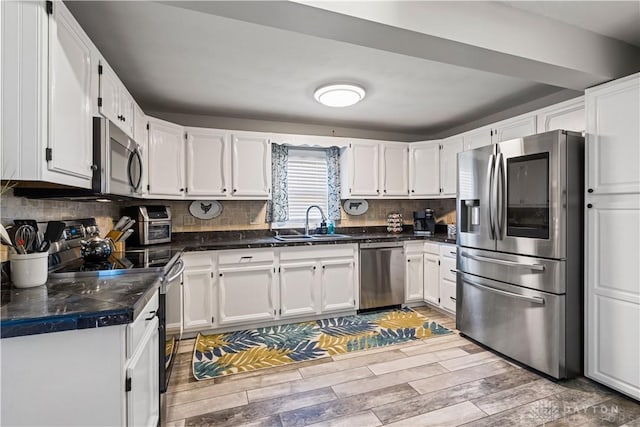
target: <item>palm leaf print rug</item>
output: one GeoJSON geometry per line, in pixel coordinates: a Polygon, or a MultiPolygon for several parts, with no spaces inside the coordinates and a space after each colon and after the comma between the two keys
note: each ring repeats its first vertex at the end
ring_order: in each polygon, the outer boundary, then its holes
{"type": "Polygon", "coordinates": [[[210,335],[199,334],[196,341],[192,363],[194,376],[198,380],[210,379],[219,376],[255,370],[373,348],[450,334],[452,331],[408,308],[403,308],[356,315],[333,318],[210,335]]]}

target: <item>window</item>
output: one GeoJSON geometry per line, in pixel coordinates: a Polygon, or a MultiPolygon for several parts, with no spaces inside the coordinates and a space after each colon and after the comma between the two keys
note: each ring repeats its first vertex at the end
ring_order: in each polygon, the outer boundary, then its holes
{"type": "MultiPolygon", "coordinates": [[[[328,194],[326,153],[324,149],[289,148],[288,155],[288,187],[289,221],[277,224],[281,227],[299,228],[304,227],[306,210],[311,205],[317,205],[321,207],[326,217],[328,210],[328,194]]],[[[310,228],[319,225],[321,221],[321,215],[317,209],[311,209],[309,217],[310,228]]]]}

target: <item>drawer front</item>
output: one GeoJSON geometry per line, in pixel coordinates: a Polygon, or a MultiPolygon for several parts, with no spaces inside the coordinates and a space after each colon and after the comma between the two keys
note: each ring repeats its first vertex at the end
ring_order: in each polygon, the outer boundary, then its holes
{"type": "Polygon", "coordinates": [[[357,245],[351,244],[345,244],[343,245],[325,245],[313,247],[314,246],[308,247],[303,246],[297,247],[289,247],[280,249],[280,261],[303,260],[345,257],[353,257],[355,254],[357,249],[357,245]]]}
{"type": "Polygon", "coordinates": [[[457,254],[457,247],[454,245],[443,244],[439,245],[439,252],[441,256],[445,257],[451,257],[456,258],[457,254]]]}
{"type": "Polygon", "coordinates": [[[213,263],[213,259],[215,252],[205,251],[207,252],[185,253],[182,256],[186,268],[199,267],[210,267],[213,263]]]}
{"type": "Polygon", "coordinates": [[[423,253],[424,251],[424,243],[420,242],[405,242],[404,247],[406,253],[423,253]]]}
{"type": "Polygon", "coordinates": [[[440,291],[441,307],[455,314],[456,308],[456,282],[445,279],[440,280],[440,291]]]}
{"type": "Polygon", "coordinates": [[[218,261],[219,265],[254,263],[272,263],[275,257],[274,251],[269,249],[270,250],[243,250],[223,251],[218,253],[218,261]]]}
{"type": "Polygon", "coordinates": [[[455,283],[457,279],[456,272],[456,259],[447,257],[440,257],[440,278],[449,280],[455,283]]]}
{"type": "Polygon", "coordinates": [[[440,245],[436,243],[424,243],[423,249],[424,247],[424,252],[433,254],[438,255],[439,255],[440,251],[440,245]]]}
{"type": "Polygon", "coordinates": [[[126,350],[127,358],[131,357],[142,337],[144,336],[147,326],[151,324],[157,312],[159,304],[159,296],[157,291],[149,302],[145,306],[141,312],[133,322],[127,326],[127,346],[126,350]]]}

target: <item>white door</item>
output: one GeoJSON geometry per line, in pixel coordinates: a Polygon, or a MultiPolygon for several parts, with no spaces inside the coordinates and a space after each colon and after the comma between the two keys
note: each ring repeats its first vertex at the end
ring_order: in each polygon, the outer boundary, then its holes
{"type": "Polygon", "coordinates": [[[268,138],[263,136],[255,136],[236,133],[232,135],[232,169],[233,179],[232,196],[241,197],[262,198],[266,199],[270,197],[271,189],[271,146],[268,138]]]}
{"type": "Polygon", "coordinates": [[[284,318],[302,315],[315,315],[319,310],[318,300],[320,287],[317,278],[317,264],[315,260],[310,261],[286,262],[281,262],[279,267],[280,303],[280,317],[284,318]]]}
{"type": "Polygon", "coordinates": [[[640,169],[637,164],[640,157],[640,73],[620,81],[586,91],[587,133],[586,161],[587,175],[587,188],[595,194],[640,193],[640,169]]]}
{"type": "Polygon", "coordinates": [[[346,259],[326,260],[321,261],[321,289],[322,293],[321,308],[322,313],[333,311],[348,310],[352,310],[356,308],[355,295],[354,268],[354,262],[353,258],[344,258],[346,259]]]}
{"type": "Polygon", "coordinates": [[[423,280],[423,253],[407,253],[405,256],[405,302],[411,302],[422,301],[424,297],[423,280]]]}
{"type": "Polygon", "coordinates": [[[512,139],[515,139],[536,134],[536,116],[530,116],[510,121],[502,124],[494,130],[492,142],[500,142],[512,139]]]}
{"type": "Polygon", "coordinates": [[[383,144],[380,146],[382,151],[381,171],[382,187],[383,196],[400,196],[407,197],[409,188],[408,180],[409,172],[409,149],[407,144],[383,144]]]}
{"type": "Polygon", "coordinates": [[[186,268],[183,274],[183,325],[185,331],[196,331],[209,329],[213,326],[215,313],[214,308],[214,294],[215,288],[213,274],[210,268],[200,268],[198,269],[186,268]]]}
{"type": "Polygon", "coordinates": [[[133,138],[137,143],[146,148],[147,142],[147,134],[148,136],[147,127],[147,119],[145,114],[143,110],[136,104],[134,106],[134,115],[133,119],[134,125],[134,129],[133,138]]]}
{"type": "Polygon", "coordinates": [[[252,265],[239,267],[219,267],[219,323],[222,325],[240,323],[247,323],[272,320],[276,319],[276,298],[273,266],[252,265]]]}
{"type": "Polygon", "coordinates": [[[101,72],[99,78],[99,95],[101,99],[99,109],[100,113],[106,118],[121,127],[120,99],[119,99],[121,92],[120,88],[121,84],[117,76],[109,66],[102,60],[100,64],[101,72]]]}
{"type": "Polygon", "coordinates": [[[423,255],[424,275],[424,300],[439,306],[439,257],[436,255],[426,253],[423,255]]]}
{"type": "Polygon", "coordinates": [[[441,195],[452,196],[456,196],[457,190],[457,154],[463,151],[463,137],[456,137],[442,142],[442,149],[440,155],[440,175],[441,195]]]}
{"type": "Polygon", "coordinates": [[[131,386],[125,385],[127,410],[127,426],[156,426],[159,418],[159,363],[158,350],[159,346],[158,323],[158,318],[154,317],[146,329],[145,334],[126,368],[126,377],[131,386]]]}
{"type": "Polygon", "coordinates": [[[563,129],[578,132],[582,132],[586,129],[585,111],[584,96],[580,98],[561,103],[549,109],[543,110],[537,117],[537,133],[541,133],[553,130],[563,129]]]}
{"type": "Polygon", "coordinates": [[[134,134],[134,113],[135,103],[132,97],[124,87],[121,83],[120,88],[120,94],[119,98],[120,108],[120,112],[121,118],[119,122],[120,126],[123,130],[129,137],[133,138],[134,134]]]}
{"type": "Polygon", "coordinates": [[[410,178],[411,196],[415,197],[436,196],[440,194],[440,159],[440,141],[434,141],[436,142],[418,143],[411,144],[410,151],[410,178]]]}
{"type": "Polygon", "coordinates": [[[186,193],[191,196],[227,196],[227,162],[226,158],[227,146],[227,135],[224,131],[186,128],[186,174],[187,180],[186,193]]]}
{"type": "Polygon", "coordinates": [[[464,150],[465,151],[471,150],[477,148],[490,145],[492,144],[492,130],[488,127],[486,127],[464,134],[463,138],[464,150]]]}
{"type": "Polygon", "coordinates": [[[586,317],[587,321],[585,337],[586,357],[586,376],[640,400],[640,334],[637,329],[640,324],[640,224],[640,195],[624,195],[611,198],[595,197],[588,203],[586,211],[586,317]]]}
{"type": "Polygon", "coordinates": [[[80,178],[83,186],[89,188],[91,184],[93,158],[92,151],[91,76],[91,55],[90,42],[64,4],[56,1],[49,27],[49,76],[50,80],[49,93],[49,147],[51,154],[51,159],[48,163],[49,170],[80,178]]]}
{"type": "Polygon", "coordinates": [[[350,197],[380,196],[379,164],[379,152],[377,143],[369,143],[355,142],[351,144],[350,153],[351,157],[350,184],[350,197]]]}
{"type": "Polygon", "coordinates": [[[161,123],[151,120],[149,132],[148,167],[149,171],[148,175],[149,195],[182,196],[184,193],[184,186],[183,181],[184,171],[183,167],[184,161],[184,137],[182,127],[166,123],[161,123]]]}

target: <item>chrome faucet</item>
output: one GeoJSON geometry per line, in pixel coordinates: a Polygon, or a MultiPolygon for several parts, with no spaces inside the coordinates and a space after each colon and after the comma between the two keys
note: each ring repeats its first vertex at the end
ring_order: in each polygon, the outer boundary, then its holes
{"type": "Polygon", "coordinates": [[[320,206],[316,205],[312,205],[307,208],[305,218],[305,235],[309,235],[309,211],[313,208],[317,208],[320,212],[323,221],[326,221],[326,218],[320,206]]]}

